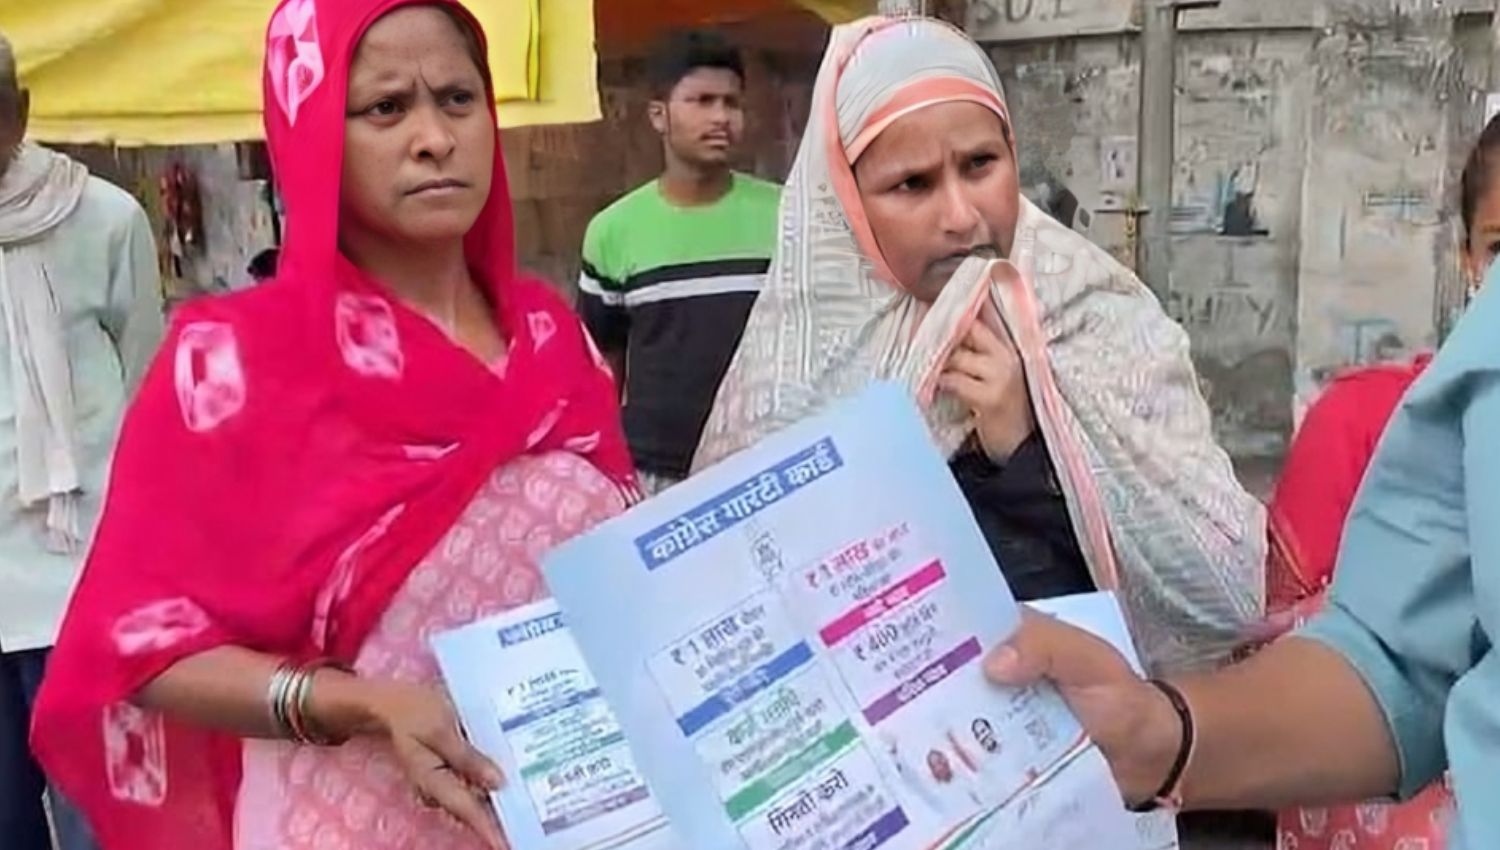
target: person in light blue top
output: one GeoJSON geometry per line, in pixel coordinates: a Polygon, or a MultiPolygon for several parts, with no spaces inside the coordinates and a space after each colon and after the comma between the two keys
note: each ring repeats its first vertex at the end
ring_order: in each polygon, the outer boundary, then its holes
{"type": "Polygon", "coordinates": [[[1056,683],[1107,756],[1128,802],[1142,809],[1164,804],[1193,808],[1273,808],[1412,796],[1450,769],[1458,801],[1451,850],[1500,849],[1500,657],[1493,645],[1500,623],[1500,380],[1500,272],[1492,269],[1489,281],[1424,376],[1414,385],[1385,432],[1347,524],[1329,607],[1302,630],[1242,664],[1202,677],[1164,682],[1144,682],[1107,646],[1056,621],[1033,615],[1013,640],[991,653],[986,666],[993,681],[1011,686],[1049,679],[1056,683]]]}

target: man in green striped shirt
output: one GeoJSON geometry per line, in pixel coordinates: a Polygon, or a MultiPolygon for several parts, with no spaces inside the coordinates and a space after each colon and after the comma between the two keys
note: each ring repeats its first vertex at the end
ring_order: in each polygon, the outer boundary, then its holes
{"type": "Polygon", "coordinates": [[[585,237],[578,306],[586,325],[613,366],[624,390],[624,428],[647,490],[655,492],[687,475],[705,421],[767,271],[774,248],[780,187],[734,171],[729,164],[744,131],[744,69],[737,51],[716,34],[688,32],[670,37],[652,58],[650,119],[663,141],[665,168],[662,175],[624,196],[593,218],[585,237]]]}

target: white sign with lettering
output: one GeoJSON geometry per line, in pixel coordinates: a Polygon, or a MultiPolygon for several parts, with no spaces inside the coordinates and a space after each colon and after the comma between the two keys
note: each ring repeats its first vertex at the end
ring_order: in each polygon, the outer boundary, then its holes
{"type": "Polygon", "coordinates": [[[1134,0],[971,0],[968,19],[968,32],[980,42],[1008,42],[1085,35],[1095,35],[1133,30],[1134,0]]]}
{"type": "MultiPolygon", "coordinates": [[[[1138,32],[1142,23],[1137,13],[1135,0],[971,0],[967,30],[980,42],[1008,42],[1138,32]]],[[[1181,12],[1178,23],[1179,31],[1198,31],[1310,28],[1324,27],[1329,17],[1324,0],[1284,0],[1277,2],[1262,0],[1222,0],[1218,7],[1186,7],[1181,12]]]]}

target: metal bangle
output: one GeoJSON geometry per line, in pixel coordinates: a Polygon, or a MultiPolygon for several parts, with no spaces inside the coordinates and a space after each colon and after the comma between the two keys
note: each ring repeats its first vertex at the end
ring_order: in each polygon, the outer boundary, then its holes
{"type": "Polygon", "coordinates": [[[303,705],[303,695],[310,677],[310,673],[306,667],[299,667],[295,673],[292,685],[288,688],[285,700],[285,711],[296,742],[303,745],[311,743],[308,736],[302,711],[303,705]]]}
{"type": "Polygon", "coordinates": [[[321,670],[332,669],[352,674],[352,670],[347,666],[332,659],[320,659],[308,663],[301,668],[302,675],[291,701],[291,714],[295,719],[295,723],[300,743],[317,746],[334,746],[339,745],[344,742],[318,727],[310,711],[314,674],[321,670]]]}
{"type": "Polygon", "coordinates": [[[296,668],[290,661],[284,661],[275,670],[269,680],[267,688],[267,704],[273,728],[280,738],[294,738],[294,732],[286,712],[286,696],[296,668]]]}
{"type": "Polygon", "coordinates": [[[306,745],[331,746],[343,743],[317,727],[309,712],[314,674],[320,670],[335,669],[352,674],[350,667],[331,659],[320,659],[300,664],[289,660],[281,663],[272,674],[267,685],[266,700],[272,727],[278,737],[306,745]]]}

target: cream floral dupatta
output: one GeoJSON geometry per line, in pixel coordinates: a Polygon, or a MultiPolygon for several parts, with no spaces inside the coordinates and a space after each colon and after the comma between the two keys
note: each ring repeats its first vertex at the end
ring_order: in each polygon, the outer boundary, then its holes
{"type": "Polygon", "coordinates": [[[1000,81],[986,55],[962,33],[937,20],[874,18],[836,29],[818,77],[809,125],[782,200],[777,255],[705,429],[695,468],[708,466],[880,378],[904,383],[919,401],[937,444],[951,457],[972,429],[968,413],[934,386],[941,367],[989,298],[995,303],[1022,355],[1032,401],[1086,558],[1098,587],[1120,591],[1137,645],[1154,671],[1179,671],[1213,665],[1242,642],[1263,613],[1264,510],[1237,482],[1228,457],[1214,442],[1209,411],[1197,385],[1186,336],[1133,274],[1081,236],[1057,223],[1023,198],[1011,260],[965,262],[929,309],[895,285],[863,213],[850,164],[861,147],[897,118],[931,104],[961,99],[984,104],[1010,125],[1000,81]]]}

